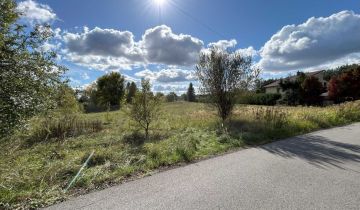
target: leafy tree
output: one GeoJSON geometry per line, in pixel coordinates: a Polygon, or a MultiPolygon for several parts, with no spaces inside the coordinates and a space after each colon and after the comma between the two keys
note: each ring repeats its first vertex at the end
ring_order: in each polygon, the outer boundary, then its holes
{"type": "Polygon", "coordinates": [[[120,105],[120,101],[123,99],[124,95],[124,77],[119,74],[119,73],[115,72],[111,72],[111,73],[98,78],[96,83],[97,85],[96,96],[97,94],[97,103],[105,107],[108,106],[118,106],[120,105]]]}
{"type": "Polygon", "coordinates": [[[188,100],[187,96],[188,95],[184,93],[184,94],[181,95],[180,98],[182,101],[187,101],[188,100]]]}
{"type": "Polygon", "coordinates": [[[311,76],[313,77],[309,77],[304,80],[301,86],[302,90],[302,99],[306,105],[320,105],[322,100],[320,95],[324,92],[325,92],[324,87],[318,78],[311,76]]]}
{"type": "Polygon", "coordinates": [[[337,102],[341,102],[350,99],[354,100],[355,99],[360,99],[360,66],[355,66],[352,68],[338,76],[334,76],[330,81],[328,86],[329,94],[330,97],[337,102]]]}
{"type": "Polygon", "coordinates": [[[345,65],[338,67],[334,69],[330,69],[325,71],[324,75],[324,79],[327,81],[330,81],[333,77],[337,77],[341,75],[343,73],[350,71],[359,67],[360,67],[360,64],[353,64],[349,65],[345,65]]]}
{"type": "Polygon", "coordinates": [[[80,111],[80,107],[78,102],[76,98],[76,94],[75,92],[70,86],[66,85],[63,85],[59,87],[57,92],[56,99],[57,106],[60,112],[67,114],[71,113],[75,113],[80,111]]]}
{"type": "Polygon", "coordinates": [[[195,91],[192,83],[190,83],[187,91],[187,101],[191,102],[195,102],[196,100],[195,91]]]}
{"type": "Polygon", "coordinates": [[[289,105],[294,105],[303,104],[303,97],[302,99],[303,90],[301,86],[301,85],[304,81],[306,79],[306,75],[302,72],[297,72],[296,78],[292,77],[288,78],[284,80],[282,79],[280,82],[280,86],[285,93],[285,95],[283,99],[282,98],[283,102],[284,102],[289,105]]]}
{"type": "Polygon", "coordinates": [[[174,102],[178,100],[178,97],[176,93],[175,92],[171,92],[167,95],[166,96],[166,101],[169,102],[174,102]]]}
{"type": "Polygon", "coordinates": [[[149,128],[151,123],[157,119],[159,114],[160,108],[160,102],[159,98],[155,97],[151,91],[150,90],[151,86],[149,80],[142,80],[141,83],[141,87],[142,87],[141,91],[136,93],[135,97],[134,97],[130,113],[130,117],[136,122],[137,122],[140,127],[144,129],[146,139],[148,139],[149,135],[149,128]]]}
{"type": "Polygon", "coordinates": [[[135,83],[133,82],[132,81],[130,85],[128,82],[129,85],[126,98],[126,102],[128,103],[132,103],[133,98],[135,95],[137,91],[137,87],[135,83]]]}
{"type": "Polygon", "coordinates": [[[56,94],[57,88],[63,84],[62,76],[66,69],[56,64],[56,54],[53,52],[45,51],[41,48],[45,42],[51,39],[53,35],[52,31],[49,25],[37,25],[33,27],[28,27],[25,25],[20,25],[17,21],[20,15],[16,10],[16,2],[13,0],[2,0],[0,4],[0,79],[1,88],[0,89],[0,137],[10,133],[15,128],[24,124],[26,120],[38,113],[43,112],[56,106],[56,94]]]}
{"type": "Polygon", "coordinates": [[[251,57],[245,57],[238,53],[231,53],[213,48],[210,53],[204,52],[200,54],[199,62],[196,66],[196,74],[201,85],[200,90],[205,95],[209,96],[212,104],[217,108],[218,114],[224,124],[225,120],[228,118],[232,111],[236,101],[236,94],[238,90],[247,89],[258,76],[258,71],[252,67],[252,61],[251,57]]]}

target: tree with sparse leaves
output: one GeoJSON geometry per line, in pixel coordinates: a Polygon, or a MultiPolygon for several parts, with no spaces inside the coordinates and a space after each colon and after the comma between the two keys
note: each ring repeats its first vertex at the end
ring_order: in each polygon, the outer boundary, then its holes
{"type": "Polygon", "coordinates": [[[142,80],[141,83],[141,91],[137,92],[133,100],[132,106],[130,112],[130,116],[140,127],[144,129],[145,133],[145,138],[148,139],[149,135],[149,130],[151,123],[157,119],[159,115],[160,107],[160,99],[153,95],[153,94],[150,89],[151,89],[150,81],[148,80],[142,80]]]}
{"type": "Polygon", "coordinates": [[[223,126],[225,121],[230,116],[236,101],[236,95],[239,90],[248,89],[258,76],[259,70],[252,68],[252,58],[244,56],[237,52],[233,53],[214,48],[207,52],[201,52],[198,63],[196,66],[196,74],[200,83],[200,90],[204,95],[208,95],[212,104],[217,108],[218,114],[222,121],[223,126]]]}
{"type": "Polygon", "coordinates": [[[195,91],[192,83],[190,83],[187,91],[187,101],[191,102],[195,102],[196,100],[195,91]]]}
{"type": "Polygon", "coordinates": [[[20,15],[16,10],[16,2],[13,0],[1,0],[0,5],[0,85],[0,137],[9,134],[17,127],[23,125],[26,120],[38,113],[43,112],[49,109],[56,107],[56,92],[59,86],[63,85],[62,75],[66,70],[65,68],[56,64],[56,56],[55,52],[45,51],[43,45],[52,38],[53,34],[49,25],[37,25],[33,27],[29,27],[19,24],[18,21],[20,15]]]}

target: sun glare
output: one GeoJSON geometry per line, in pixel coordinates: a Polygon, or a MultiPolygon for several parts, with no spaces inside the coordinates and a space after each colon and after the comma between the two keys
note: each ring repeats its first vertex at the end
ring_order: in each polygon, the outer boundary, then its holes
{"type": "Polygon", "coordinates": [[[167,0],[154,0],[154,3],[158,5],[158,6],[162,6],[165,2],[167,0]]]}

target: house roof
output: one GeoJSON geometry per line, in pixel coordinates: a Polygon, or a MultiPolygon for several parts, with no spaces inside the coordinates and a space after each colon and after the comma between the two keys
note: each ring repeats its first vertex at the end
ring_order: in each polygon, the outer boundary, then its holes
{"type": "MultiPolygon", "coordinates": [[[[274,87],[278,87],[280,84],[280,80],[281,79],[277,80],[276,81],[265,86],[263,87],[267,88],[274,87]]],[[[306,71],[305,75],[310,77],[313,76],[314,76],[322,72],[324,72],[324,70],[319,70],[321,71],[307,72],[306,71]]],[[[297,78],[297,75],[293,75],[295,76],[286,77],[285,79],[290,79],[297,78]]]]}

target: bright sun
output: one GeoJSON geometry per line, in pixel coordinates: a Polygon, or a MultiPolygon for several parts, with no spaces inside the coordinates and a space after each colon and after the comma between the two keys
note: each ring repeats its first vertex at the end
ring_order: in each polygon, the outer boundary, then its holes
{"type": "Polygon", "coordinates": [[[154,3],[160,6],[164,4],[166,0],[154,0],[154,3]]]}

